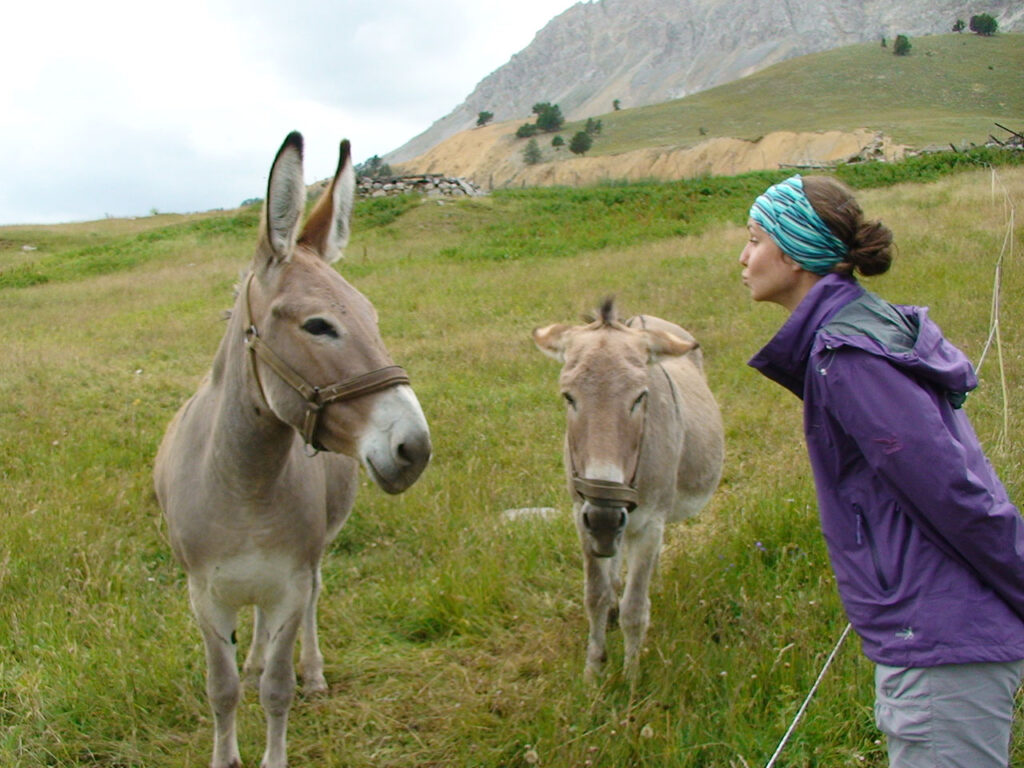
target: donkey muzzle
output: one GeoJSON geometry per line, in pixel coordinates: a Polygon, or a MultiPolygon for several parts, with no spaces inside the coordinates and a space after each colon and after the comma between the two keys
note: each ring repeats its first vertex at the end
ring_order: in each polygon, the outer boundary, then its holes
{"type": "Polygon", "coordinates": [[[591,542],[591,549],[594,555],[600,557],[610,557],[615,555],[623,532],[628,522],[628,515],[638,504],[638,493],[635,487],[621,482],[583,478],[574,475],[572,481],[574,490],[582,499],[581,516],[583,527],[586,531],[591,542]]]}
{"type": "Polygon", "coordinates": [[[628,515],[625,507],[596,506],[586,501],[582,506],[581,513],[582,523],[590,543],[593,554],[598,557],[610,557],[616,554],[623,533],[628,522],[628,515]]]}

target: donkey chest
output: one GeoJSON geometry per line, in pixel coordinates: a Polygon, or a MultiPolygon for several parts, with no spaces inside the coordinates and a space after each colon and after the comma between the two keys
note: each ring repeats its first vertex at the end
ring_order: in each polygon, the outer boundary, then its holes
{"type": "Polygon", "coordinates": [[[218,567],[239,577],[258,574],[262,564],[272,573],[291,568],[305,569],[320,561],[326,541],[327,513],[324,503],[299,503],[292,499],[281,503],[234,503],[198,505],[185,514],[168,515],[170,537],[175,552],[190,573],[211,572],[218,567]]]}
{"type": "Polygon", "coordinates": [[[238,553],[231,557],[207,563],[197,573],[193,572],[190,577],[220,603],[239,606],[250,604],[273,604],[279,602],[300,581],[312,579],[313,570],[311,564],[298,561],[284,553],[252,551],[238,553]]]}

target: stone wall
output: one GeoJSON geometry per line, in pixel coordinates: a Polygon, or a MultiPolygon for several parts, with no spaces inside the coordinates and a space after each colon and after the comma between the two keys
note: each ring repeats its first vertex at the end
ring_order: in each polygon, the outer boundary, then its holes
{"type": "Polygon", "coordinates": [[[367,198],[408,194],[419,194],[429,197],[472,197],[487,194],[479,187],[467,179],[448,177],[438,174],[424,174],[418,175],[382,178],[358,177],[357,196],[367,198]]]}

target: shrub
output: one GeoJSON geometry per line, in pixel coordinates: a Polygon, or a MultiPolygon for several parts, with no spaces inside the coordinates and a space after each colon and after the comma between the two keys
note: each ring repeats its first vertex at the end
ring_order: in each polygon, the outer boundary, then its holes
{"type": "Polygon", "coordinates": [[[356,164],[355,169],[357,175],[376,178],[389,177],[393,175],[391,167],[378,156],[374,155],[362,164],[356,164]]]}
{"type": "Polygon", "coordinates": [[[592,147],[593,141],[592,137],[584,131],[582,131],[575,134],[571,140],[568,148],[575,154],[582,155],[586,153],[592,147]]]}
{"type": "Polygon", "coordinates": [[[565,142],[561,135],[556,135],[552,140],[551,145],[556,148],[559,147],[564,146],[565,142]]]}
{"type": "Polygon", "coordinates": [[[908,37],[904,35],[897,35],[893,48],[894,55],[900,56],[904,56],[909,54],[912,47],[908,37]]]}
{"type": "Polygon", "coordinates": [[[527,123],[520,126],[517,130],[515,134],[517,138],[529,138],[535,135],[539,130],[536,124],[531,123],[527,123]]]}
{"type": "Polygon", "coordinates": [[[556,132],[561,128],[564,122],[564,118],[558,105],[553,105],[547,102],[534,104],[532,111],[537,115],[536,124],[539,130],[547,132],[556,132]]]}
{"type": "Polygon", "coordinates": [[[477,127],[481,127],[485,125],[491,121],[494,117],[493,113],[488,111],[479,111],[476,123],[477,127]]]}
{"type": "Polygon", "coordinates": [[[991,36],[998,30],[998,23],[996,19],[989,14],[979,14],[971,17],[969,27],[971,31],[983,36],[991,36]]]}

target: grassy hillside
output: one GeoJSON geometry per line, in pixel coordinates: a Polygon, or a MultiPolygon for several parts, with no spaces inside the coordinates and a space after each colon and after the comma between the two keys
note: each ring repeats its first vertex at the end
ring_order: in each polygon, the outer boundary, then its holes
{"type": "MultiPolygon", "coordinates": [[[[868,128],[883,131],[897,142],[917,146],[966,142],[984,143],[998,121],[1018,131],[1024,128],[1024,34],[998,34],[987,39],[970,33],[913,38],[911,54],[901,57],[893,56],[891,39],[885,49],[878,43],[857,45],[789,60],[737,81],[675,101],[602,115],[603,131],[589,155],[611,154],[653,146],[690,146],[708,137],[723,136],[754,140],[773,131],[814,131],[868,128]]],[[[581,122],[564,128],[568,136],[583,127],[581,122]]]]}
{"type": "MultiPolygon", "coordinates": [[[[364,480],[355,511],[325,560],[320,626],[330,695],[296,701],[288,730],[292,765],[364,767],[762,766],[771,755],[844,625],[819,533],[796,399],[749,370],[744,363],[784,319],[777,307],[752,305],[738,278],[745,212],[753,196],[781,173],[691,182],[509,192],[457,203],[395,199],[359,203],[353,241],[339,269],[376,303],[384,336],[396,360],[408,369],[432,428],[436,453],[422,480],[403,496],[388,497],[364,480]],[[652,626],[635,691],[614,671],[596,691],[581,683],[586,626],[581,596],[581,567],[559,458],[563,423],[555,364],[533,349],[529,330],[545,322],[571,322],[612,292],[626,311],[657,314],[689,327],[703,344],[711,387],[721,403],[727,430],[727,464],[722,486],[700,519],[672,530],[652,592],[652,626]],[[502,510],[547,505],[562,511],[553,521],[509,525],[502,510]]],[[[205,373],[224,328],[220,315],[252,253],[258,211],[247,209],[187,219],[164,218],[45,228],[0,228],[0,478],[5,492],[0,521],[0,766],[179,768],[208,764],[211,736],[201,641],[190,614],[184,577],[171,557],[151,488],[152,459],[167,421],[205,373]]],[[[894,301],[928,304],[952,340],[977,361],[989,334],[993,276],[1001,252],[1020,253],[1024,168],[1006,165],[951,174],[922,162],[847,170],[867,210],[894,229],[900,249],[894,270],[868,285],[894,301]],[[1016,232],[1008,230],[1011,204],[1016,207],[1016,232]]],[[[780,766],[883,766],[886,762],[871,720],[871,670],[853,640],[841,651],[780,766]]],[[[1014,498],[1024,494],[1020,433],[1024,423],[1024,271],[1007,258],[1002,285],[1002,371],[992,352],[967,408],[1014,498]]],[[[240,742],[245,765],[258,765],[263,735],[262,712],[251,690],[240,713],[240,742]]],[[[1017,728],[1013,762],[1024,762],[1024,728],[1017,728]]],[[[621,637],[610,641],[612,668],[621,663],[621,637]]]]}

